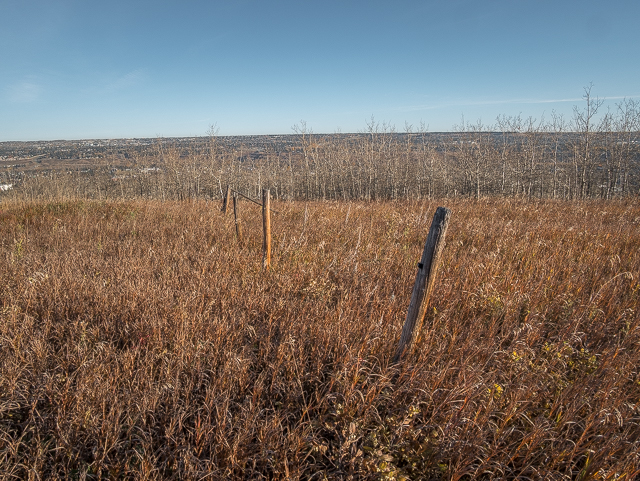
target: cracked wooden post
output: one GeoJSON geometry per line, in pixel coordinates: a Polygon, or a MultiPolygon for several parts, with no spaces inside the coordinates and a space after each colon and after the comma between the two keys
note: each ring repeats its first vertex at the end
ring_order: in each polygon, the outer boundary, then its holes
{"type": "Polygon", "coordinates": [[[242,244],[242,231],[240,223],[239,214],[239,205],[238,207],[239,201],[237,195],[233,195],[233,210],[235,225],[237,240],[239,244],[242,244]]]}
{"type": "Polygon", "coordinates": [[[263,189],[262,196],[263,233],[263,267],[268,270],[270,268],[271,256],[271,237],[270,214],[270,189],[263,189]]]}
{"type": "Polygon", "coordinates": [[[410,303],[397,350],[391,362],[396,364],[410,348],[419,332],[426,313],[427,306],[439,265],[441,253],[443,249],[445,237],[451,213],[449,209],[442,207],[438,207],[434,216],[424,248],[413,289],[410,303]]]}
{"type": "Polygon", "coordinates": [[[228,210],[229,202],[231,195],[231,189],[230,185],[227,185],[226,193],[224,198],[223,200],[222,211],[226,216],[228,210]]]}

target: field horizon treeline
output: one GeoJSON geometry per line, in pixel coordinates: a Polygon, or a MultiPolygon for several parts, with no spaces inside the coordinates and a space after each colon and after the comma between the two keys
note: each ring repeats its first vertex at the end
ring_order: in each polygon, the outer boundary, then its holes
{"type": "Polygon", "coordinates": [[[407,124],[400,133],[393,126],[371,119],[361,134],[317,134],[303,121],[295,125],[291,136],[276,136],[272,143],[255,147],[216,137],[216,127],[211,127],[208,137],[195,138],[188,144],[159,139],[151,146],[113,149],[93,164],[84,160],[81,167],[69,161],[60,169],[21,169],[17,167],[0,171],[0,182],[13,185],[13,191],[0,192],[1,196],[35,200],[62,198],[109,199],[151,198],[156,199],[220,199],[228,185],[249,196],[258,197],[262,188],[270,188],[275,199],[300,200],[374,200],[425,199],[441,197],[522,197],[532,199],[604,199],[623,198],[640,194],[640,102],[630,99],[618,103],[614,109],[603,112],[602,101],[591,96],[590,89],[585,89],[584,106],[575,108],[570,120],[553,112],[547,119],[501,116],[492,124],[462,122],[447,134],[433,134],[423,125],[416,128],[407,124]]]}

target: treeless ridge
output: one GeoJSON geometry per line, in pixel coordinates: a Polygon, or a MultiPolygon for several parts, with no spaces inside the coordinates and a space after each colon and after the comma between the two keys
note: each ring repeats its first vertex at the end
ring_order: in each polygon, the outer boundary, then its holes
{"type": "Polygon", "coordinates": [[[273,248],[271,270],[262,270],[260,209],[243,209],[243,243],[236,242],[233,218],[222,214],[218,203],[141,201],[4,202],[0,207],[0,476],[4,479],[515,479],[632,479],[640,475],[640,283],[640,205],[635,201],[585,202],[439,199],[429,202],[278,203],[272,219],[273,248]],[[396,366],[391,365],[432,214],[440,204],[453,210],[442,261],[423,328],[413,350],[396,366]]]}

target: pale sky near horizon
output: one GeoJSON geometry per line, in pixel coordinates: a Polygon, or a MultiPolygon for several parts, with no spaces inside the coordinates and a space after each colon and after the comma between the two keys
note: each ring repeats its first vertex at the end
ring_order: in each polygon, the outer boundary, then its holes
{"type": "Polygon", "coordinates": [[[417,129],[422,121],[429,131],[450,131],[463,120],[492,126],[498,115],[549,118],[553,110],[571,120],[573,106],[582,107],[584,88],[592,83],[592,95],[606,100],[603,108],[613,108],[623,98],[640,99],[640,0],[494,0],[296,1],[236,0],[232,1],[62,0],[0,0],[0,141],[205,135],[212,124],[217,126],[219,135],[287,134],[303,120],[316,133],[364,131],[371,117],[402,132],[408,124],[417,129]]]}

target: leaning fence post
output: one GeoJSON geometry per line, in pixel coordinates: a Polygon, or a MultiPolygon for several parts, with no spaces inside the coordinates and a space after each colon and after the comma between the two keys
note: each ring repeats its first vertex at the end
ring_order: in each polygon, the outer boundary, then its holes
{"type": "Polygon", "coordinates": [[[271,257],[271,238],[270,215],[270,189],[263,189],[262,195],[263,199],[262,205],[263,225],[263,267],[269,270],[271,257]]]}
{"type": "Polygon", "coordinates": [[[440,260],[440,256],[444,246],[444,241],[451,213],[449,209],[442,207],[438,207],[434,216],[424,248],[421,260],[418,265],[418,269],[406,318],[397,350],[391,362],[396,364],[409,348],[417,336],[425,316],[429,297],[432,291],[440,260]]]}
{"type": "Polygon", "coordinates": [[[226,215],[228,209],[229,201],[231,194],[231,189],[230,185],[227,185],[226,193],[224,199],[223,198],[222,213],[226,215]]]}
{"type": "Polygon", "coordinates": [[[235,225],[237,240],[240,245],[242,242],[242,230],[240,225],[238,199],[236,195],[233,195],[233,210],[235,225]]]}

